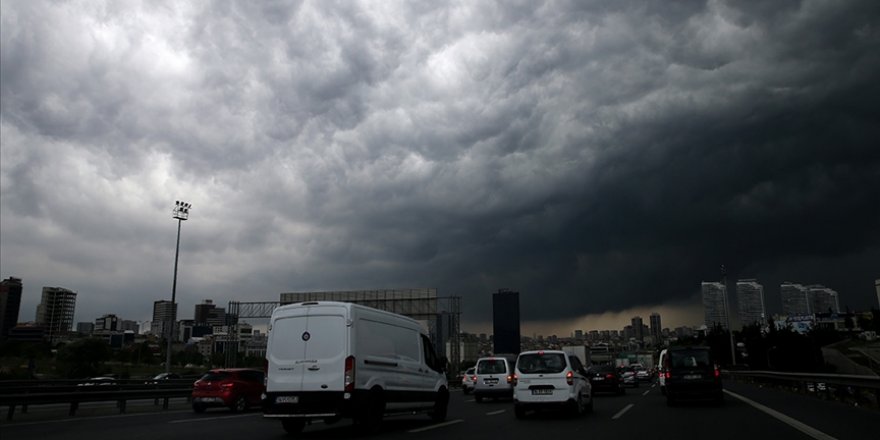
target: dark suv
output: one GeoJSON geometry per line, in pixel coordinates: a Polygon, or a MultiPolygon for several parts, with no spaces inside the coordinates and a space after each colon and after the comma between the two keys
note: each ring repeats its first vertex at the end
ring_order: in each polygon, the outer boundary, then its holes
{"type": "Polygon", "coordinates": [[[722,382],[719,368],[715,363],[709,347],[670,347],[664,360],[664,369],[667,404],[671,406],[683,399],[708,399],[720,404],[723,400],[722,382]]]}
{"type": "Polygon", "coordinates": [[[193,384],[192,405],[194,411],[198,413],[204,412],[207,407],[227,407],[234,411],[243,411],[252,406],[261,405],[261,400],[264,389],[264,372],[259,370],[238,368],[214,369],[209,371],[193,384]]]}

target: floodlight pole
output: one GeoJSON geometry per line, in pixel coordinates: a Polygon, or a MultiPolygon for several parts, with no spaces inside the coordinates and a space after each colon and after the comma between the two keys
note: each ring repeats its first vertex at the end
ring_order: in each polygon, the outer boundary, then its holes
{"type": "Polygon", "coordinates": [[[190,207],[192,206],[188,203],[176,201],[175,206],[172,212],[174,218],[178,220],[177,239],[176,244],[171,304],[171,318],[169,328],[167,332],[167,340],[166,365],[165,372],[170,374],[171,366],[171,356],[174,332],[173,332],[176,320],[176,290],[178,266],[180,237],[181,227],[182,221],[187,220],[190,207]]]}

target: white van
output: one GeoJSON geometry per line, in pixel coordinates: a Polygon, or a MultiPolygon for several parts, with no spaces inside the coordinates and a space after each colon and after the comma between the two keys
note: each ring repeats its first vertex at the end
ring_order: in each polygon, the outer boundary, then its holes
{"type": "Polygon", "coordinates": [[[497,398],[501,397],[506,398],[513,398],[513,367],[514,363],[506,357],[498,356],[492,357],[487,357],[479,358],[475,366],[476,371],[473,392],[477,403],[482,402],[483,399],[489,397],[497,398]]]}
{"type": "Polygon", "coordinates": [[[329,424],[343,418],[351,418],[372,431],[376,430],[384,415],[394,413],[426,412],[437,422],[445,419],[449,397],[447,380],[444,373],[445,361],[435,355],[431,342],[419,323],[408,317],[355,304],[338,302],[305,302],[275,308],[269,323],[267,354],[266,395],[264,401],[264,417],[280,419],[285,430],[294,435],[314,419],[322,419],[329,424]]]}
{"type": "Polygon", "coordinates": [[[666,372],[667,370],[666,365],[667,353],[667,349],[663,349],[660,353],[659,357],[658,366],[658,379],[660,390],[662,395],[666,395],[666,372]]]}

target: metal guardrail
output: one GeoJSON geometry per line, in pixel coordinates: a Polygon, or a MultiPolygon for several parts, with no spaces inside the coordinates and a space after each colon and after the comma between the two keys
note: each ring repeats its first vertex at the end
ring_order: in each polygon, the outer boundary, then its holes
{"type": "Polygon", "coordinates": [[[115,401],[120,413],[126,413],[126,402],[134,400],[155,400],[157,405],[161,398],[163,409],[168,409],[170,398],[191,397],[193,380],[188,379],[155,381],[148,379],[135,380],[93,381],[84,380],[72,381],[68,380],[54,381],[0,381],[0,406],[8,406],[7,420],[12,420],[17,406],[21,408],[22,413],[27,413],[28,405],[59,404],[69,404],[69,415],[74,417],[80,403],[89,402],[115,401]]]}
{"type": "Polygon", "coordinates": [[[880,376],[850,375],[812,373],[801,373],[766,371],[736,370],[726,370],[722,372],[729,377],[736,379],[743,379],[753,382],[782,387],[805,394],[809,394],[825,398],[833,398],[861,403],[880,408],[880,376]]]}

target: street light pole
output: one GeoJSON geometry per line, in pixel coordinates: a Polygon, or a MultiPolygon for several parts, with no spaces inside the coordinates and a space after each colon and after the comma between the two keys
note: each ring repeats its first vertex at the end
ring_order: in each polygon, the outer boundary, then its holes
{"type": "Polygon", "coordinates": [[[178,219],[177,240],[176,245],[171,304],[171,318],[169,327],[167,331],[166,373],[170,373],[171,365],[171,357],[175,322],[176,322],[176,291],[179,251],[181,225],[183,221],[187,220],[191,204],[179,201],[176,201],[172,212],[173,218],[178,219]]]}

